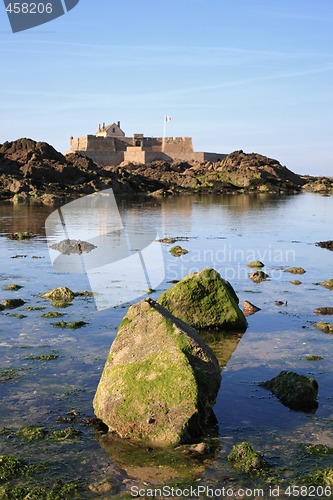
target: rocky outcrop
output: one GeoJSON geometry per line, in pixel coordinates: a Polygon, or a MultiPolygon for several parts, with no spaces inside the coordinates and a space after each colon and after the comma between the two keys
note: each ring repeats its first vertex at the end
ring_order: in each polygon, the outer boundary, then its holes
{"type": "MultiPolygon", "coordinates": [[[[229,154],[224,160],[214,163],[207,162],[199,163],[156,161],[146,165],[128,163],[115,167],[111,166],[107,167],[99,166],[87,157],[72,153],[64,156],[47,143],[34,141],[30,139],[21,139],[11,142],[7,142],[0,146],[0,199],[13,199],[13,201],[36,200],[51,204],[58,198],[72,197],[78,194],[87,194],[112,187],[115,193],[137,194],[144,193],[160,196],[183,192],[206,193],[218,193],[257,192],[261,193],[296,192],[301,190],[305,185],[311,190],[309,179],[294,173],[274,159],[255,153],[246,153],[241,150],[229,154]]],[[[328,183],[332,185],[332,180],[328,183]]]]}
{"type": "Polygon", "coordinates": [[[188,441],[204,433],[209,422],[221,380],[218,362],[210,348],[206,345],[194,329],[169,313],[164,307],[148,299],[130,307],[120,326],[116,337],[111,347],[94,399],[94,408],[96,416],[121,437],[135,439],[157,445],[170,445],[188,441]]]}
{"type": "Polygon", "coordinates": [[[10,199],[15,201],[35,200],[50,204],[60,198],[69,198],[83,194],[87,194],[112,187],[115,193],[144,193],[163,188],[163,184],[158,181],[150,180],[124,170],[101,168],[90,159],[77,154],[71,154],[65,157],[48,144],[43,142],[36,142],[30,139],[21,139],[13,142],[7,142],[0,146],[0,199],[10,199]]]}
{"type": "Polygon", "coordinates": [[[318,406],[317,400],[318,390],[318,384],[315,379],[292,372],[282,371],[279,375],[268,381],[258,384],[262,387],[269,390],[286,406],[293,410],[304,411],[309,411],[316,410],[318,406]]]}
{"type": "Polygon", "coordinates": [[[247,323],[243,313],[238,306],[239,300],[230,284],[220,276],[220,274],[213,269],[204,269],[203,271],[188,275],[165,292],[158,298],[158,303],[170,311],[170,312],[195,328],[200,330],[215,329],[233,330],[244,331],[247,327],[247,323]]]}

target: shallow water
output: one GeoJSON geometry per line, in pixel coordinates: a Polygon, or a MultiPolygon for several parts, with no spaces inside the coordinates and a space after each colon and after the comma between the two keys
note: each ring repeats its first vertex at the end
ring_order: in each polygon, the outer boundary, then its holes
{"type": "MultiPolygon", "coordinates": [[[[165,279],[151,296],[155,298],[175,280],[206,267],[213,267],[232,283],[241,303],[246,299],[261,308],[260,312],[248,318],[249,327],[244,335],[213,339],[211,344],[223,365],[222,382],[215,408],[215,413],[219,424],[220,448],[206,463],[194,464],[193,469],[203,485],[222,486],[222,480],[251,485],[251,481],[236,474],[225,459],[232,445],[241,441],[250,441],[274,466],[291,468],[290,474],[315,467],[316,463],[300,460],[299,443],[306,442],[333,446],[333,369],[331,356],[333,337],[314,328],[315,321],[332,321],[332,317],[321,317],[312,313],[316,307],[333,306],[333,292],[314,283],[333,278],[333,252],[315,246],[316,241],[333,239],[333,197],[308,194],[289,196],[243,195],[234,196],[176,197],[159,200],[117,201],[125,225],[141,228],[153,227],[160,237],[181,237],[186,239],[178,243],[190,252],[179,258],[169,255],[170,245],[162,244],[165,266],[165,279]],[[319,385],[319,407],[315,414],[291,411],[257,384],[278,374],[282,370],[291,370],[315,377],[319,385]],[[253,260],[262,260],[270,280],[255,285],[247,276],[251,271],[245,264],[253,260]],[[306,274],[294,275],[283,271],[292,266],[305,268],[306,274]],[[307,355],[322,356],[322,361],[307,361],[307,355]],[[297,278],[303,283],[297,287],[290,282],[297,278]],[[283,306],[277,307],[274,301],[283,301],[283,306]]],[[[89,282],[84,274],[58,273],[51,267],[44,230],[45,219],[54,209],[50,207],[2,204],[0,208],[0,299],[19,297],[27,302],[22,308],[0,313],[0,370],[13,369],[16,373],[14,379],[0,382],[0,427],[10,428],[13,437],[8,440],[8,433],[0,436],[0,453],[13,454],[36,461],[51,462],[47,474],[75,480],[84,485],[109,477],[116,486],[115,492],[128,490],[134,479],[140,484],[152,480],[152,467],[158,468],[159,457],[138,474],[138,467],[125,463],[123,449],[120,460],[113,446],[113,453],[97,437],[91,427],[82,426],[84,418],[93,417],[92,400],[109,348],[128,305],[122,305],[98,312],[92,297],[79,297],[66,309],[55,309],[49,301],[40,298],[39,294],[58,286],[67,286],[75,291],[89,290],[89,282]],[[72,424],[83,431],[82,438],[74,442],[53,443],[48,440],[24,445],[13,433],[24,425],[39,424],[52,429],[65,426],[57,421],[58,416],[66,416],[72,408],[78,415],[72,424]],[[62,319],[66,321],[84,320],[89,324],[76,330],[54,328],[51,324],[62,319]],[[7,233],[29,231],[37,235],[33,240],[13,241],[6,237],[7,233]],[[58,319],[41,318],[42,313],[57,310],[65,315],[58,319]],[[4,291],[2,287],[14,282],[24,287],[19,292],[4,291]],[[49,361],[36,360],[34,356],[55,353],[59,358],[49,361]],[[15,313],[23,314],[24,318],[12,317],[15,313]],[[44,310],[26,310],[28,306],[44,310]]],[[[155,480],[162,482],[178,476],[165,470],[164,477],[160,468],[155,480]]],[[[318,467],[330,465],[328,460],[317,463],[318,467]]],[[[123,287],[127,285],[118,281],[114,286],[123,287]]],[[[83,496],[93,496],[86,491],[83,496]]]]}

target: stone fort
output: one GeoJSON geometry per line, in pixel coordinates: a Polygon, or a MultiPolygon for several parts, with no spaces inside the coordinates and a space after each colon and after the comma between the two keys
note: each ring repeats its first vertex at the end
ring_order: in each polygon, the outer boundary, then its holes
{"type": "Polygon", "coordinates": [[[93,135],[87,135],[77,138],[71,137],[70,142],[71,148],[68,153],[79,153],[90,158],[98,164],[102,166],[116,166],[124,162],[147,164],[153,161],[160,160],[171,161],[202,162],[206,161],[217,162],[228,156],[225,154],[203,152],[195,152],[193,148],[191,137],[146,137],[142,134],[135,134],[131,137],[127,137],[121,127],[119,121],[105,127],[105,123],[98,126],[97,132],[93,135]]]}

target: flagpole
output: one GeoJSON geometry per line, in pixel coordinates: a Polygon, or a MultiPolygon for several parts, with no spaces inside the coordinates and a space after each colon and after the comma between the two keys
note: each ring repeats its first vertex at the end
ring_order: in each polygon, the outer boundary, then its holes
{"type": "Polygon", "coordinates": [[[165,146],[166,130],[166,126],[167,120],[165,115],[164,118],[164,126],[163,131],[162,148],[162,152],[164,152],[165,146]]]}

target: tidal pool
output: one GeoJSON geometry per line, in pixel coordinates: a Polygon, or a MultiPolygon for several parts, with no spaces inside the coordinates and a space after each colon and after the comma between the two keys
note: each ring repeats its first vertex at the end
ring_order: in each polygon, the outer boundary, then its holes
{"type": "MultiPolygon", "coordinates": [[[[58,481],[75,482],[79,488],[67,498],[109,498],[130,495],[131,488],[146,488],[151,484],[199,485],[214,488],[229,487],[240,499],[239,488],[248,488],[247,498],[264,498],[253,489],[263,486],[267,489],[270,481],[273,486],[282,478],[284,487],[297,483],[298,477],[319,468],[332,467],[333,455],[317,456],[305,454],[300,445],[304,443],[333,446],[333,367],[331,359],[333,336],[320,331],[313,325],[318,321],[333,322],[332,317],[314,315],[314,308],[333,306],[333,292],[315,283],[333,278],[333,252],[316,246],[315,242],[333,239],[333,197],[311,194],[289,195],[186,196],[157,199],[117,200],[123,222],[138,229],[152,227],[160,237],[175,237],[188,254],[173,258],[169,251],[173,244],[162,244],[166,278],[149,297],[156,298],[176,280],[207,267],[213,267],[232,284],[242,304],[246,299],[262,309],[248,319],[249,326],[245,334],[206,333],[205,338],[215,352],[222,368],[222,383],[214,410],[220,431],[209,440],[210,453],[202,456],[182,449],[165,451],[140,448],[103,436],[93,424],[92,400],[111,344],[129,304],[124,304],[97,312],[93,296],[78,296],[67,307],[59,308],[38,295],[58,286],[66,286],[75,292],[90,290],[86,274],[60,273],[53,269],[49,257],[44,228],[45,219],[55,208],[36,205],[0,204],[0,301],[10,298],[21,298],[26,303],[18,309],[0,311],[0,431],[0,455],[14,455],[30,464],[43,466],[29,474],[13,476],[9,481],[12,486],[50,486],[58,481]],[[257,383],[272,378],[284,369],[314,377],[319,385],[318,408],[315,413],[294,412],[285,407],[257,383]],[[274,470],[268,479],[250,477],[233,469],[227,458],[233,444],[246,441],[263,454],[274,470]],[[261,260],[270,279],[256,285],[247,276],[253,271],[245,265],[252,260],[261,260]],[[23,427],[32,425],[45,428],[44,438],[28,441],[16,432],[23,427]],[[77,329],[57,328],[52,324],[60,321],[69,322],[83,321],[88,324],[77,329]],[[53,432],[70,428],[80,431],[80,435],[53,439],[53,432]],[[27,231],[35,235],[33,239],[13,240],[7,237],[10,233],[27,231]],[[291,267],[303,267],[307,273],[297,276],[284,271],[291,267]],[[4,290],[10,284],[21,285],[19,290],[4,290]],[[308,356],[318,356],[317,360],[308,360],[308,356]],[[52,318],[50,312],[63,315],[52,318]],[[298,286],[291,282],[296,279],[300,281],[298,286]]],[[[123,290],[127,283],[110,278],[109,287],[123,290]]],[[[282,487],[278,498],[289,498],[282,487]]],[[[138,290],[138,299],[147,296],[138,290]]]]}

